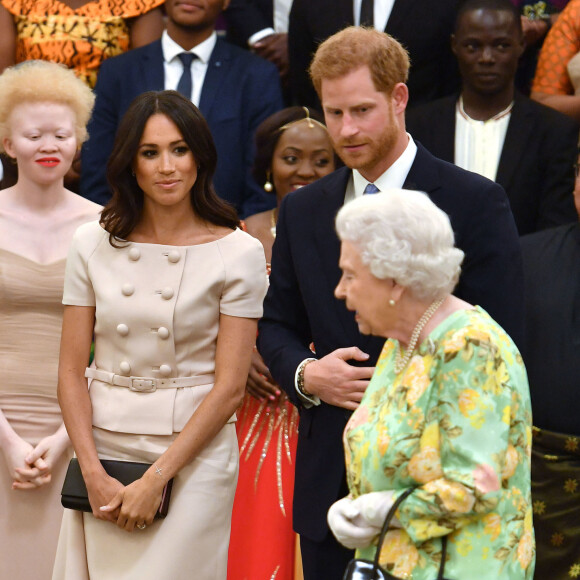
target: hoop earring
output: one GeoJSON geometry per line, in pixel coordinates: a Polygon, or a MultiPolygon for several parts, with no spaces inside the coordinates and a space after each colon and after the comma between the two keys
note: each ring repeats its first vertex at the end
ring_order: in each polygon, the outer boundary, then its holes
{"type": "Polygon", "coordinates": [[[271,193],[273,190],[273,185],[270,180],[271,178],[271,172],[267,170],[266,177],[266,181],[263,186],[263,188],[266,192],[271,193]]]}

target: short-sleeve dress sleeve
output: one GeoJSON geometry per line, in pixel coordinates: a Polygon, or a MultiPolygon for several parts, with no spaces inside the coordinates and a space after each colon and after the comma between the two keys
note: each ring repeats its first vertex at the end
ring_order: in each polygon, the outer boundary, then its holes
{"type": "Polygon", "coordinates": [[[225,282],[220,302],[220,313],[231,316],[253,318],[260,318],[263,312],[262,305],[267,289],[268,283],[264,251],[260,242],[241,230],[237,230],[231,235],[227,236],[220,241],[220,247],[226,270],[225,282]]]}
{"type": "Polygon", "coordinates": [[[106,240],[108,235],[98,222],[90,222],[78,228],[73,237],[69,250],[66,265],[63,298],[63,305],[86,306],[96,306],[95,295],[92,283],[89,276],[89,259],[99,244],[106,240]]]}

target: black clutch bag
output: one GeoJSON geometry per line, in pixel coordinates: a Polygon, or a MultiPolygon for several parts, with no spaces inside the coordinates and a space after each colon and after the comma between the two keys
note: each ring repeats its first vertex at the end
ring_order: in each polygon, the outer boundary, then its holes
{"type": "MultiPolygon", "coordinates": [[[[343,580],[399,580],[379,566],[380,553],[392,519],[403,500],[414,491],[414,488],[410,488],[397,498],[387,515],[380,534],[374,561],[363,559],[354,559],[350,561],[343,576],[343,580]]],[[[444,536],[442,540],[442,547],[440,568],[436,580],[445,580],[443,576],[446,558],[447,536],[444,536]]]]}
{"type": "MultiPolygon", "coordinates": [[[[92,512],[86,487],[77,458],[72,458],[69,464],[61,493],[61,503],[66,508],[81,511],[92,512]]],[[[152,466],[150,464],[115,460],[100,460],[108,475],[116,479],[125,486],[139,479],[152,466]]],[[[167,515],[173,481],[172,478],[164,487],[161,504],[154,518],[163,518],[167,515]]]]}

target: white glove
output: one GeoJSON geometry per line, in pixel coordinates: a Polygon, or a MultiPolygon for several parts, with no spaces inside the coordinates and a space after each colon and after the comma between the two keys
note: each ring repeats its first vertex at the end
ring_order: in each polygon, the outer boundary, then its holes
{"type": "Polygon", "coordinates": [[[380,533],[382,524],[378,527],[370,525],[363,521],[358,510],[353,503],[357,500],[354,500],[348,496],[336,502],[330,507],[327,517],[328,523],[334,535],[339,542],[346,547],[351,549],[364,548],[370,545],[375,537],[380,533]]]}
{"type": "MultiPolygon", "coordinates": [[[[381,491],[379,492],[373,492],[361,495],[352,502],[352,509],[358,512],[364,525],[379,528],[379,532],[382,529],[385,519],[395,500],[395,491],[381,491]]],[[[394,516],[390,523],[390,527],[401,527],[399,520],[394,516]]]]}

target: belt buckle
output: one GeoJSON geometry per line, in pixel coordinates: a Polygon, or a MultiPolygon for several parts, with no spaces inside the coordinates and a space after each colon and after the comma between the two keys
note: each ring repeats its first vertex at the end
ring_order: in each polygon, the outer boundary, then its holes
{"type": "Polygon", "coordinates": [[[131,383],[129,387],[130,391],[146,393],[155,392],[157,388],[157,380],[154,378],[131,377],[131,383]]]}

